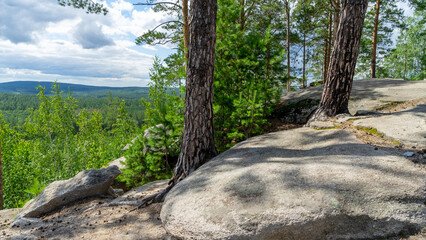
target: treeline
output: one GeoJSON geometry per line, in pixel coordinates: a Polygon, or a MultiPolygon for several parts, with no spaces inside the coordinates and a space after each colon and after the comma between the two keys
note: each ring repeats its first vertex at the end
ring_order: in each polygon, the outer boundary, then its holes
{"type": "MultiPolygon", "coordinates": [[[[12,127],[21,127],[24,123],[28,115],[28,109],[36,109],[39,107],[41,100],[35,95],[5,94],[0,94],[0,111],[3,115],[4,120],[12,127]]],[[[98,98],[90,97],[76,97],[76,110],[78,111],[84,109],[91,111],[100,111],[102,115],[107,116],[111,110],[111,105],[118,106],[121,101],[119,97],[115,97],[110,93],[106,93],[108,97],[98,98]]],[[[144,108],[140,100],[141,99],[129,99],[125,98],[125,108],[132,120],[135,121],[138,126],[142,125],[144,121],[144,108]]],[[[112,122],[110,118],[104,118],[103,128],[111,128],[112,122]]],[[[142,96],[147,98],[147,95],[142,96]]]]}

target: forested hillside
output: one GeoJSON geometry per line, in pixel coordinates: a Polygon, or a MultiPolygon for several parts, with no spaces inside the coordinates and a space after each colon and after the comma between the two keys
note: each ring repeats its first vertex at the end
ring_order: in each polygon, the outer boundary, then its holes
{"type": "MultiPolygon", "coordinates": [[[[163,59],[156,57],[150,72],[150,88],[112,88],[50,83],[20,82],[0,83],[0,154],[3,168],[4,208],[19,207],[42,190],[44,186],[56,180],[68,178],[87,168],[100,168],[124,153],[120,150],[135,137],[141,135],[125,153],[127,167],[119,179],[131,187],[157,179],[174,177],[174,185],[216,154],[225,151],[241,141],[265,132],[270,124],[268,120],[276,109],[282,92],[306,87],[309,83],[322,84],[339,72],[339,60],[346,61],[351,67],[349,76],[341,76],[349,90],[338,97],[348,101],[354,72],[360,77],[385,78],[403,78],[407,80],[421,80],[425,78],[426,54],[425,4],[421,1],[409,1],[415,15],[406,18],[397,4],[397,0],[369,1],[366,18],[358,27],[359,39],[338,28],[341,20],[348,20],[341,14],[342,2],[338,0],[279,1],[271,0],[227,0],[209,1],[209,12],[199,5],[201,1],[191,1],[199,4],[188,6],[188,0],[170,2],[151,1],[145,2],[156,12],[164,12],[173,19],[143,34],[135,40],[137,45],[173,44],[177,51],[163,59]],[[396,42],[392,42],[392,31],[395,27],[401,30],[396,42]],[[349,55],[339,59],[339,52],[334,47],[349,55]],[[198,16],[190,26],[191,13],[198,16]],[[182,152],[182,138],[185,144],[184,149],[194,152],[182,152]],[[343,41],[349,42],[351,46],[344,46],[343,41]],[[173,174],[174,168],[179,174],[173,174]]],[[[88,13],[106,13],[100,4],[89,8],[83,4],[71,4],[79,1],[70,0],[60,3],[86,9],[88,13]]],[[[344,106],[333,113],[346,110],[344,106]]],[[[361,12],[357,17],[364,20],[361,12]]]]}
{"type": "MultiPolygon", "coordinates": [[[[120,99],[125,100],[125,108],[128,112],[131,119],[136,122],[138,126],[142,126],[144,119],[144,107],[139,99],[132,98],[128,99],[127,97],[121,98],[117,96],[113,96],[111,92],[107,93],[107,97],[75,97],[73,93],[71,96],[77,100],[76,105],[77,112],[83,109],[92,111],[95,110],[100,111],[102,114],[106,115],[109,110],[108,105],[118,105],[121,101],[120,99]]],[[[37,109],[41,101],[36,94],[31,95],[29,94],[20,94],[0,93],[0,111],[3,115],[3,118],[13,127],[21,127],[28,115],[28,109],[37,109]]],[[[103,124],[110,126],[111,122],[106,122],[103,124]]],[[[52,83],[46,89],[50,90],[52,83]]],[[[62,84],[60,84],[61,90],[62,88],[62,84]]],[[[45,95],[51,95],[51,93],[45,95]]],[[[147,97],[147,93],[146,95],[143,97],[147,97]]]]}
{"type": "MultiPolygon", "coordinates": [[[[134,99],[147,98],[149,88],[145,87],[105,87],[93,86],[77,84],[61,83],[61,89],[65,92],[72,91],[73,96],[80,98],[84,97],[95,98],[106,98],[110,95],[117,96],[121,98],[130,99],[134,99]]],[[[39,85],[49,90],[53,82],[18,81],[13,81],[11,82],[0,83],[0,93],[6,93],[26,95],[35,95],[40,91],[36,90],[39,85]]],[[[52,94],[48,90],[47,95],[52,94]]]]}

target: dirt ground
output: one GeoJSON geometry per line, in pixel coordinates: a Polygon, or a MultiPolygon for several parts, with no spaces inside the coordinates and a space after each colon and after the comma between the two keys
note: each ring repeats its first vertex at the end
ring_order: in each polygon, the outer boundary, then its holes
{"type": "MultiPolygon", "coordinates": [[[[86,199],[42,217],[37,221],[31,222],[15,227],[9,228],[10,218],[16,210],[7,214],[0,215],[0,220],[2,223],[0,226],[0,239],[50,239],[54,240],[71,239],[85,239],[96,240],[119,239],[123,240],[144,239],[172,239],[165,231],[161,223],[160,217],[161,203],[153,204],[142,209],[129,212],[135,206],[120,206],[100,208],[94,210],[86,211],[87,209],[113,201],[113,197],[106,197],[102,198],[96,198],[86,199]]],[[[122,200],[139,200],[146,196],[153,194],[164,188],[168,181],[157,181],[127,192],[122,198],[122,200]]]]}

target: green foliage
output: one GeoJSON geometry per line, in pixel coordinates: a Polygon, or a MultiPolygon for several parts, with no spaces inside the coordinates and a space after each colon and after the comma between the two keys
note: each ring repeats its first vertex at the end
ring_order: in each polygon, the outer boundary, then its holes
{"type": "MultiPolygon", "coordinates": [[[[276,32],[276,26],[272,18],[273,14],[267,16],[253,15],[257,18],[246,18],[244,26],[236,23],[241,22],[240,6],[238,2],[227,0],[219,1],[217,32],[216,59],[214,91],[214,111],[215,137],[218,150],[222,152],[234,144],[251,136],[262,133],[262,128],[268,123],[265,119],[272,110],[273,103],[280,93],[279,86],[284,74],[284,68],[282,64],[285,52],[281,49],[280,36],[276,32]]],[[[247,6],[253,4],[253,8],[258,10],[267,8],[274,14],[267,4],[257,1],[247,1],[247,6]]]]}
{"type": "Polygon", "coordinates": [[[87,14],[92,13],[99,14],[101,13],[105,15],[108,13],[108,9],[103,6],[102,4],[94,2],[90,0],[58,0],[58,4],[62,6],[71,6],[75,8],[81,9],[85,9],[87,14]]]}
{"type": "MultiPolygon", "coordinates": [[[[397,7],[398,0],[381,0],[378,29],[377,42],[376,65],[376,77],[383,77],[382,71],[383,63],[383,57],[392,50],[392,35],[394,28],[400,28],[404,26],[403,17],[403,10],[397,7]]],[[[360,45],[360,50],[356,68],[356,75],[361,78],[369,78],[370,76],[372,41],[374,27],[375,11],[375,7],[369,9],[366,14],[360,45]]],[[[377,0],[371,0],[370,3],[375,3],[377,0]]]]}
{"type": "MultiPolygon", "coordinates": [[[[22,127],[28,115],[27,109],[37,109],[41,102],[41,100],[35,95],[8,94],[10,93],[2,94],[0,92],[0,109],[3,114],[4,120],[9,123],[13,127],[22,127]]],[[[73,98],[77,99],[76,106],[77,104],[76,110],[80,111],[84,109],[88,111],[99,111],[104,117],[103,127],[110,130],[118,117],[118,112],[116,111],[119,107],[121,101],[118,96],[113,97],[113,93],[117,93],[117,91],[111,91],[97,94],[92,97],[77,97],[76,98],[73,91],[73,98]],[[102,97],[106,95],[109,97],[102,97]]],[[[125,99],[125,108],[132,120],[136,122],[139,127],[144,123],[144,107],[140,101],[140,97],[147,98],[148,96],[148,89],[147,92],[139,95],[139,99],[132,99],[137,94],[130,91],[119,93],[129,97],[125,99]]],[[[51,96],[51,93],[45,93],[46,96],[51,96]]],[[[82,94],[77,95],[81,96],[82,94]]]]}
{"type": "Polygon", "coordinates": [[[46,186],[41,185],[41,184],[37,177],[34,180],[33,178],[33,183],[31,185],[25,192],[31,194],[31,198],[32,196],[33,198],[40,194],[42,191],[46,186]]]}
{"type": "Polygon", "coordinates": [[[385,57],[381,76],[393,78],[402,78],[408,80],[423,80],[426,76],[426,54],[425,50],[426,42],[426,15],[424,11],[422,12],[416,11],[413,17],[407,18],[407,27],[402,30],[401,34],[398,38],[395,48],[385,57]]]}
{"type": "Polygon", "coordinates": [[[124,99],[114,111],[118,113],[117,120],[109,130],[103,128],[103,117],[100,111],[83,109],[78,111],[76,109],[78,102],[68,93],[65,97],[58,84],[54,83],[52,87],[52,94],[47,96],[43,87],[39,87],[39,104],[38,108],[28,110],[28,116],[22,129],[12,128],[0,117],[0,139],[2,141],[5,208],[20,207],[29,199],[33,197],[41,191],[43,187],[56,180],[66,179],[72,177],[77,173],[88,168],[99,168],[104,166],[109,162],[117,158],[122,154],[121,148],[137,134],[138,130],[134,122],[130,120],[127,112],[124,108],[125,104],[124,99]]]}
{"type": "Polygon", "coordinates": [[[146,109],[146,124],[143,128],[143,133],[134,142],[126,153],[126,169],[123,170],[123,174],[118,178],[122,181],[125,181],[128,186],[135,186],[155,180],[169,178],[172,176],[172,168],[179,153],[180,141],[182,133],[183,119],[183,99],[176,95],[172,88],[180,79],[174,78],[180,74],[170,74],[170,70],[173,65],[163,65],[159,59],[155,57],[153,67],[150,74],[151,79],[149,95],[149,100],[142,99],[142,103],[146,109]]]}

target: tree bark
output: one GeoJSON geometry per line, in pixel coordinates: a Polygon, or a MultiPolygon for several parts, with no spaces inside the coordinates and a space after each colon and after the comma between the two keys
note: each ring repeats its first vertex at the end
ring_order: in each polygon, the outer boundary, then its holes
{"type": "Polygon", "coordinates": [[[303,88],[307,87],[306,86],[306,77],[305,73],[306,65],[306,34],[304,31],[303,36],[303,64],[302,73],[303,71],[302,84],[303,88]]]}
{"type": "Polygon", "coordinates": [[[289,93],[291,89],[290,69],[290,12],[289,1],[287,0],[285,2],[286,13],[287,31],[287,82],[286,89],[287,93],[289,93]]]}
{"type": "Polygon", "coordinates": [[[190,39],[188,51],[188,68],[186,84],[185,109],[183,137],[180,152],[173,179],[175,183],[183,179],[217,154],[214,141],[213,120],[213,87],[215,56],[216,28],[217,0],[191,0],[191,7],[190,39]]]}
{"type": "Polygon", "coordinates": [[[324,57],[323,78],[323,82],[325,85],[326,79],[327,81],[328,70],[330,62],[330,58],[332,49],[332,26],[333,16],[330,12],[329,15],[328,34],[326,41],[325,42],[325,49],[324,57]]]}
{"type": "Polygon", "coordinates": [[[340,13],[341,9],[340,0],[334,0],[332,1],[333,3],[334,14],[333,19],[334,19],[333,24],[333,43],[335,42],[337,34],[338,26],[339,28],[340,13]]]}
{"type": "Polygon", "coordinates": [[[343,0],[341,16],[338,31],[334,45],[327,79],[325,84],[320,104],[318,108],[309,121],[307,125],[314,120],[326,120],[328,117],[343,113],[349,113],[348,108],[348,103],[352,85],[356,62],[358,57],[360,42],[365,15],[368,4],[368,0],[343,0]]]}
{"type": "MultiPolygon", "coordinates": [[[[183,20],[183,26],[184,44],[184,56],[186,62],[188,58],[188,52],[189,36],[189,32],[188,13],[188,0],[182,0],[182,4],[183,20]]],[[[187,71],[187,63],[185,63],[185,71],[187,71]]]]}
{"type": "Polygon", "coordinates": [[[186,80],[186,87],[183,138],[177,163],[175,168],[173,177],[169,182],[167,188],[158,193],[154,194],[143,199],[138,206],[130,211],[132,211],[156,202],[162,202],[167,194],[176,184],[212,158],[217,155],[214,140],[213,117],[213,87],[215,60],[216,28],[217,0],[191,0],[190,5],[191,7],[190,12],[191,20],[189,24],[189,34],[188,57],[186,80]]]}
{"type": "Polygon", "coordinates": [[[376,78],[376,58],[377,40],[378,26],[379,22],[380,6],[381,3],[380,0],[377,0],[376,4],[375,13],[375,17],[373,33],[372,45],[371,62],[371,78],[376,78]]]}

